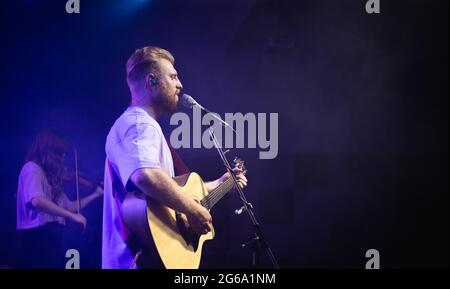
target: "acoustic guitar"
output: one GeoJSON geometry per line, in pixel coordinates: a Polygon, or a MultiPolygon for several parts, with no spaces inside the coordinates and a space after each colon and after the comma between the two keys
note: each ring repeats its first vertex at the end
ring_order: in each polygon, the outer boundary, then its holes
{"type": "MultiPolygon", "coordinates": [[[[207,234],[199,235],[190,228],[185,215],[176,211],[145,195],[141,192],[137,191],[128,193],[124,199],[122,206],[122,218],[125,224],[131,233],[135,235],[142,246],[153,251],[156,250],[165,268],[170,269],[195,269],[199,268],[202,252],[202,248],[205,241],[213,239],[215,234],[214,228],[207,234]]],[[[203,206],[209,210],[223,198],[234,186],[233,178],[229,178],[209,193],[208,192],[203,181],[199,175],[195,172],[173,178],[183,190],[188,193],[203,206]]],[[[244,166],[244,162],[239,159],[234,159],[235,165],[240,168],[246,173],[244,166]]]]}

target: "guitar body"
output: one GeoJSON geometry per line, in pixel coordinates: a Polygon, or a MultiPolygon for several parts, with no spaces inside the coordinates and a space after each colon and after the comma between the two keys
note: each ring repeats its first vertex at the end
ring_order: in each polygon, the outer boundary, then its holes
{"type": "MultiPolygon", "coordinates": [[[[170,269],[198,269],[200,264],[203,244],[206,240],[214,239],[214,228],[209,233],[202,235],[198,235],[189,228],[187,221],[186,216],[177,212],[153,199],[145,196],[142,192],[132,192],[127,195],[124,200],[122,206],[122,214],[123,220],[128,229],[136,236],[143,247],[157,252],[150,252],[150,254],[158,254],[165,268],[170,269]]],[[[191,173],[174,178],[177,183],[186,192],[190,193],[197,200],[201,200],[209,193],[199,175],[195,173],[191,173]]]]}

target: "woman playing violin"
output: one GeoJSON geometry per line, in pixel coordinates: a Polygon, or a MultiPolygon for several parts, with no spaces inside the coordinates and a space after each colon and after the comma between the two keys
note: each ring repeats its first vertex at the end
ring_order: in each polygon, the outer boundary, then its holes
{"type": "Polygon", "coordinates": [[[17,196],[17,224],[16,228],[20,236],[20,241],[17,259],[17,266],[24,268],[63,268],[64,252],[61,252],[62,229],[66,218],[80,224],[85,228],[88,220],[78,211],[103,194],[103,190],[99,187],[91,194],[79,201],[70,201],[63,190],[63,184],[66,173],[64,162],[69,145],[67,140],[55,132],[47,131],[42,131],[36,137],[29,149],[19,177],[17,196]]]}

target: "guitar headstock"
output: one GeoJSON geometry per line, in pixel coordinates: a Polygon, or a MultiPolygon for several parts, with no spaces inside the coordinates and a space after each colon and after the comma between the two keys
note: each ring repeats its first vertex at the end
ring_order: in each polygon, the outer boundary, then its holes
{"type": "Polygon", "coordinates": [[[243,161],[239,158],[235,157],[233,161],[235,165],[235,167],[240,168],[243,172],[244,176],[246,174],[247,170],[244,165],[245,161],[243,161]]]}

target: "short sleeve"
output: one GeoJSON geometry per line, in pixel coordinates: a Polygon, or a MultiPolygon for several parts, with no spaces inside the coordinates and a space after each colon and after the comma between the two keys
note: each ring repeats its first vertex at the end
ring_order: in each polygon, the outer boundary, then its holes
{"type": "Polygon", "coordinates": [[[29,205],[33,198],[40,196],[42,197],[46,197],[44,190],[45,175],[43,173],[36,165],[32,166],[30,164],[23,173],[22,178],[23,189],[22,191],[25,204],[29,205]]]}
{"type": "Polygon", "coordinates": [[[118,152],[115,154],[117,158],[116,161],[119,165],[119,171],[122,178],[122,182],[127,186],[132,173],[138,169],[143,168],[161,168],[160,158],[162,142],[162,139],[160,131],[152,125],[148,123],[138,123],[130,126],[125,133],[118,152]]]}

